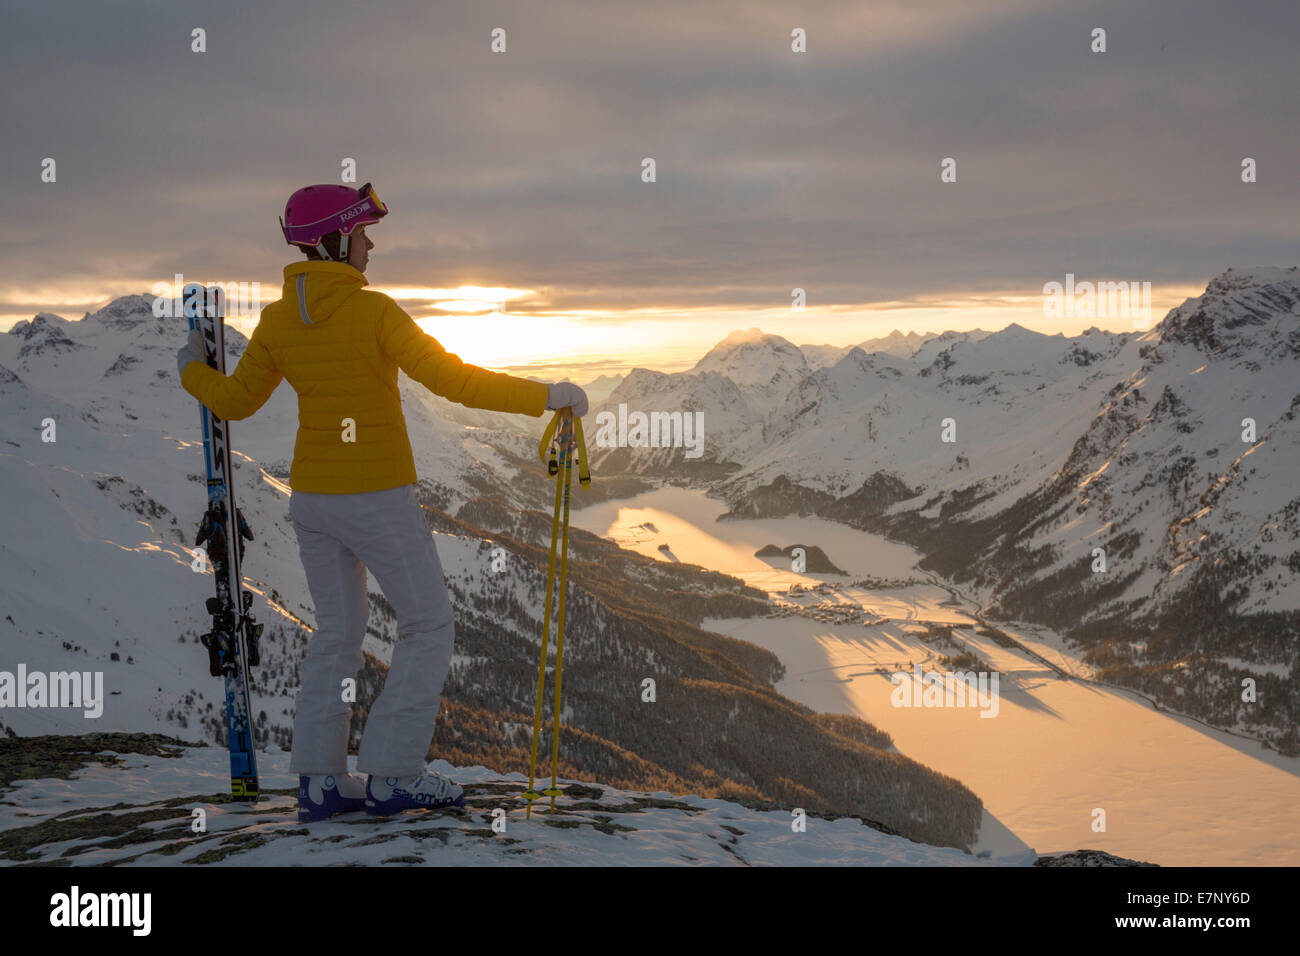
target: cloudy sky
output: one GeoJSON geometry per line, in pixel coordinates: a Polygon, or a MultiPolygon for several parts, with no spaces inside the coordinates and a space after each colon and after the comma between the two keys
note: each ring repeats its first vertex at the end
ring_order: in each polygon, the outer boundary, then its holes
{"type": "Polygon", "coordinates": [[[338,182],[344,159],[356,160],[358,181],[373,180],[392,214],[376,227],[368,277],[468,362],[536,374],[568,370],[579,380],[636,365],[680,369],[732,329],[758,327],[801,343],[853,344],[893,329],[999,328],[1012,321],[1048,332],[1133,327],[1129,315],[1055,320],[1042,314],[1046,281],[1150,281],[1154,320],[1227,267],[1300,263],[1299,3],[1279,2],[932,0],[829,2],[429,2],[58,2],[10,0],[0,44],[6,80],[0,87],[3,232],[0,236],[0,330],[43,310],[75,318],[119,295],[148,292],[177,273],[200,281],[261,282],[264,303],[278,298],[282,266],[301,257],[284,243],[276,220],[290,191],[312,182],[338,182]],[[207,52],[191,52],[193,28],[206,30],[207,52]],[[1242,183],[1241,162],[1255,159],[1258,182],[1242,183]],[[956,159],[956,182],[941,182],[941,161],[956,159]],[[57,182],[41,182],[44,158],[56,160],[57,182]],[[1106,53],[1091,52],[1095,27],[1106,29],[1106,53]],[[807,310],[791,310],[793,288],[806,290],[807,310]],[[644,158],[654,158],[657,182],[642,182],[644,158]],[[491,51],[493,29],[505,30],[506,52],[491,51]],[[807,52],[792,52],[794,30],[805,31],[807,52]]]}

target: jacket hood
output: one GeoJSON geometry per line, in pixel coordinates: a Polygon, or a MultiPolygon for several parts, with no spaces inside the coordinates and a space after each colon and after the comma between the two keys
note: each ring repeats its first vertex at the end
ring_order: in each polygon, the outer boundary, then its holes
{"type": "Polygon", "coordinates": [[[347,263],[327,261],[304,261],[285,266],[282,299],[302,320],[304,324],[321,324],[330,319],[348,299],[368,283],[363,273],[347,263]]]}

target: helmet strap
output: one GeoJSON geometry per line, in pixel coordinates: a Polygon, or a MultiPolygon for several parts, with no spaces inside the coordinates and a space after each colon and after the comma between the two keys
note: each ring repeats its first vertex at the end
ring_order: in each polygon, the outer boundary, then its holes
{"type": "Polygon", "coordinates": [[[323,260],[332,261],[331,257],[322,242],[318,242],[314,247],[323,260]]]}
{"type": "Polygon", "coordinates": [[[349,257],[349,244],[350,236],[346,234],[341,234],[339,245],[339,261],[343,262],[347,262],[349,257]]]}

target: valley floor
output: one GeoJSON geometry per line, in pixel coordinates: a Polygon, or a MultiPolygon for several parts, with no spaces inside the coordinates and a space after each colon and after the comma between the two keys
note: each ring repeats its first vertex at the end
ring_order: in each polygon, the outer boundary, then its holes
{"type": "Polygon", "coordinates": [[[788,671],[776,690],[818,711],[855,714],[889,733],[899,751],[966,784],[983,800],[987,814],[977,851],[1046,853],[1086,846],[1165,865],[1300,865],[1300,759],[1282,757],[1256,743],[1159,710],[1131,691],[1086,682],[1091,671],[1056,636],[1045,630],[998,625],[1022,646],[1006,647],[974,630],[978,603],[914,567],[916,555],[904,546],[816,518],[715,522],[724,506],[700,492],[667,487],[629,501],[605,503],[574,513],[573,523],[651,555],[666,541],[677,559],[732,573],[769,592],[779,617],[704,621],[706,627],[776,652],[788,671]],[[983,718],[979,708],[907,708],[893,706],[891,672],[946,669],[939,658],[969,652],[1000,677],[997,715],[983,718]],[[786,545],[817,544],[849,577],[792,574],[752,555],[766,544],[786,545]],[[870,576],[915,582],[880,590],[836,584],[870,576]],[[925,632],[928,624],[953,624],[952,641],[936,640],[925,632]],[[1105,832],[1093,830],[1100,811],[1105,813],[1105,832]],[[790,593],[790,584],[813,588],[820,589],[790,593]]]}

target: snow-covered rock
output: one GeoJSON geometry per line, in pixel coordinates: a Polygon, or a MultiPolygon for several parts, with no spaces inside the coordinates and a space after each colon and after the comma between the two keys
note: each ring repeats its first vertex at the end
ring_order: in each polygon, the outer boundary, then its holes
{"type": "Polygon", "coordinates": [[[96,754],[48,766],[62,775],[13,780],[0,807],[0,859],[47,864],[135,866],[212,865],[226,866],[355,865],[583,865],[628,866],[717,865],[1026,866],[1039,860],[1032,851],[992,858],[916,843],[858,818],[805,817],[805,830],[796,832],[792,810],[663,792],[639,792],[563,779],[554,814],[545,800],[526,819],[521,794],[528,785],[524,774],[500,774],[482,767],[458,768],[437,760],[431,768],[454,777],[466,790],[466,806],[376,819],[359,812],[305,825],[296,820],[297,777],[288,771],[288,754],[278,750],[262,756],[262,799],[254,805],[229,802],[227,755],[222,748],[177,746],[161,737],[107,744],[96,754]],[[194,832],[195,809],[203,810],[205,832],[194,832]]]}

